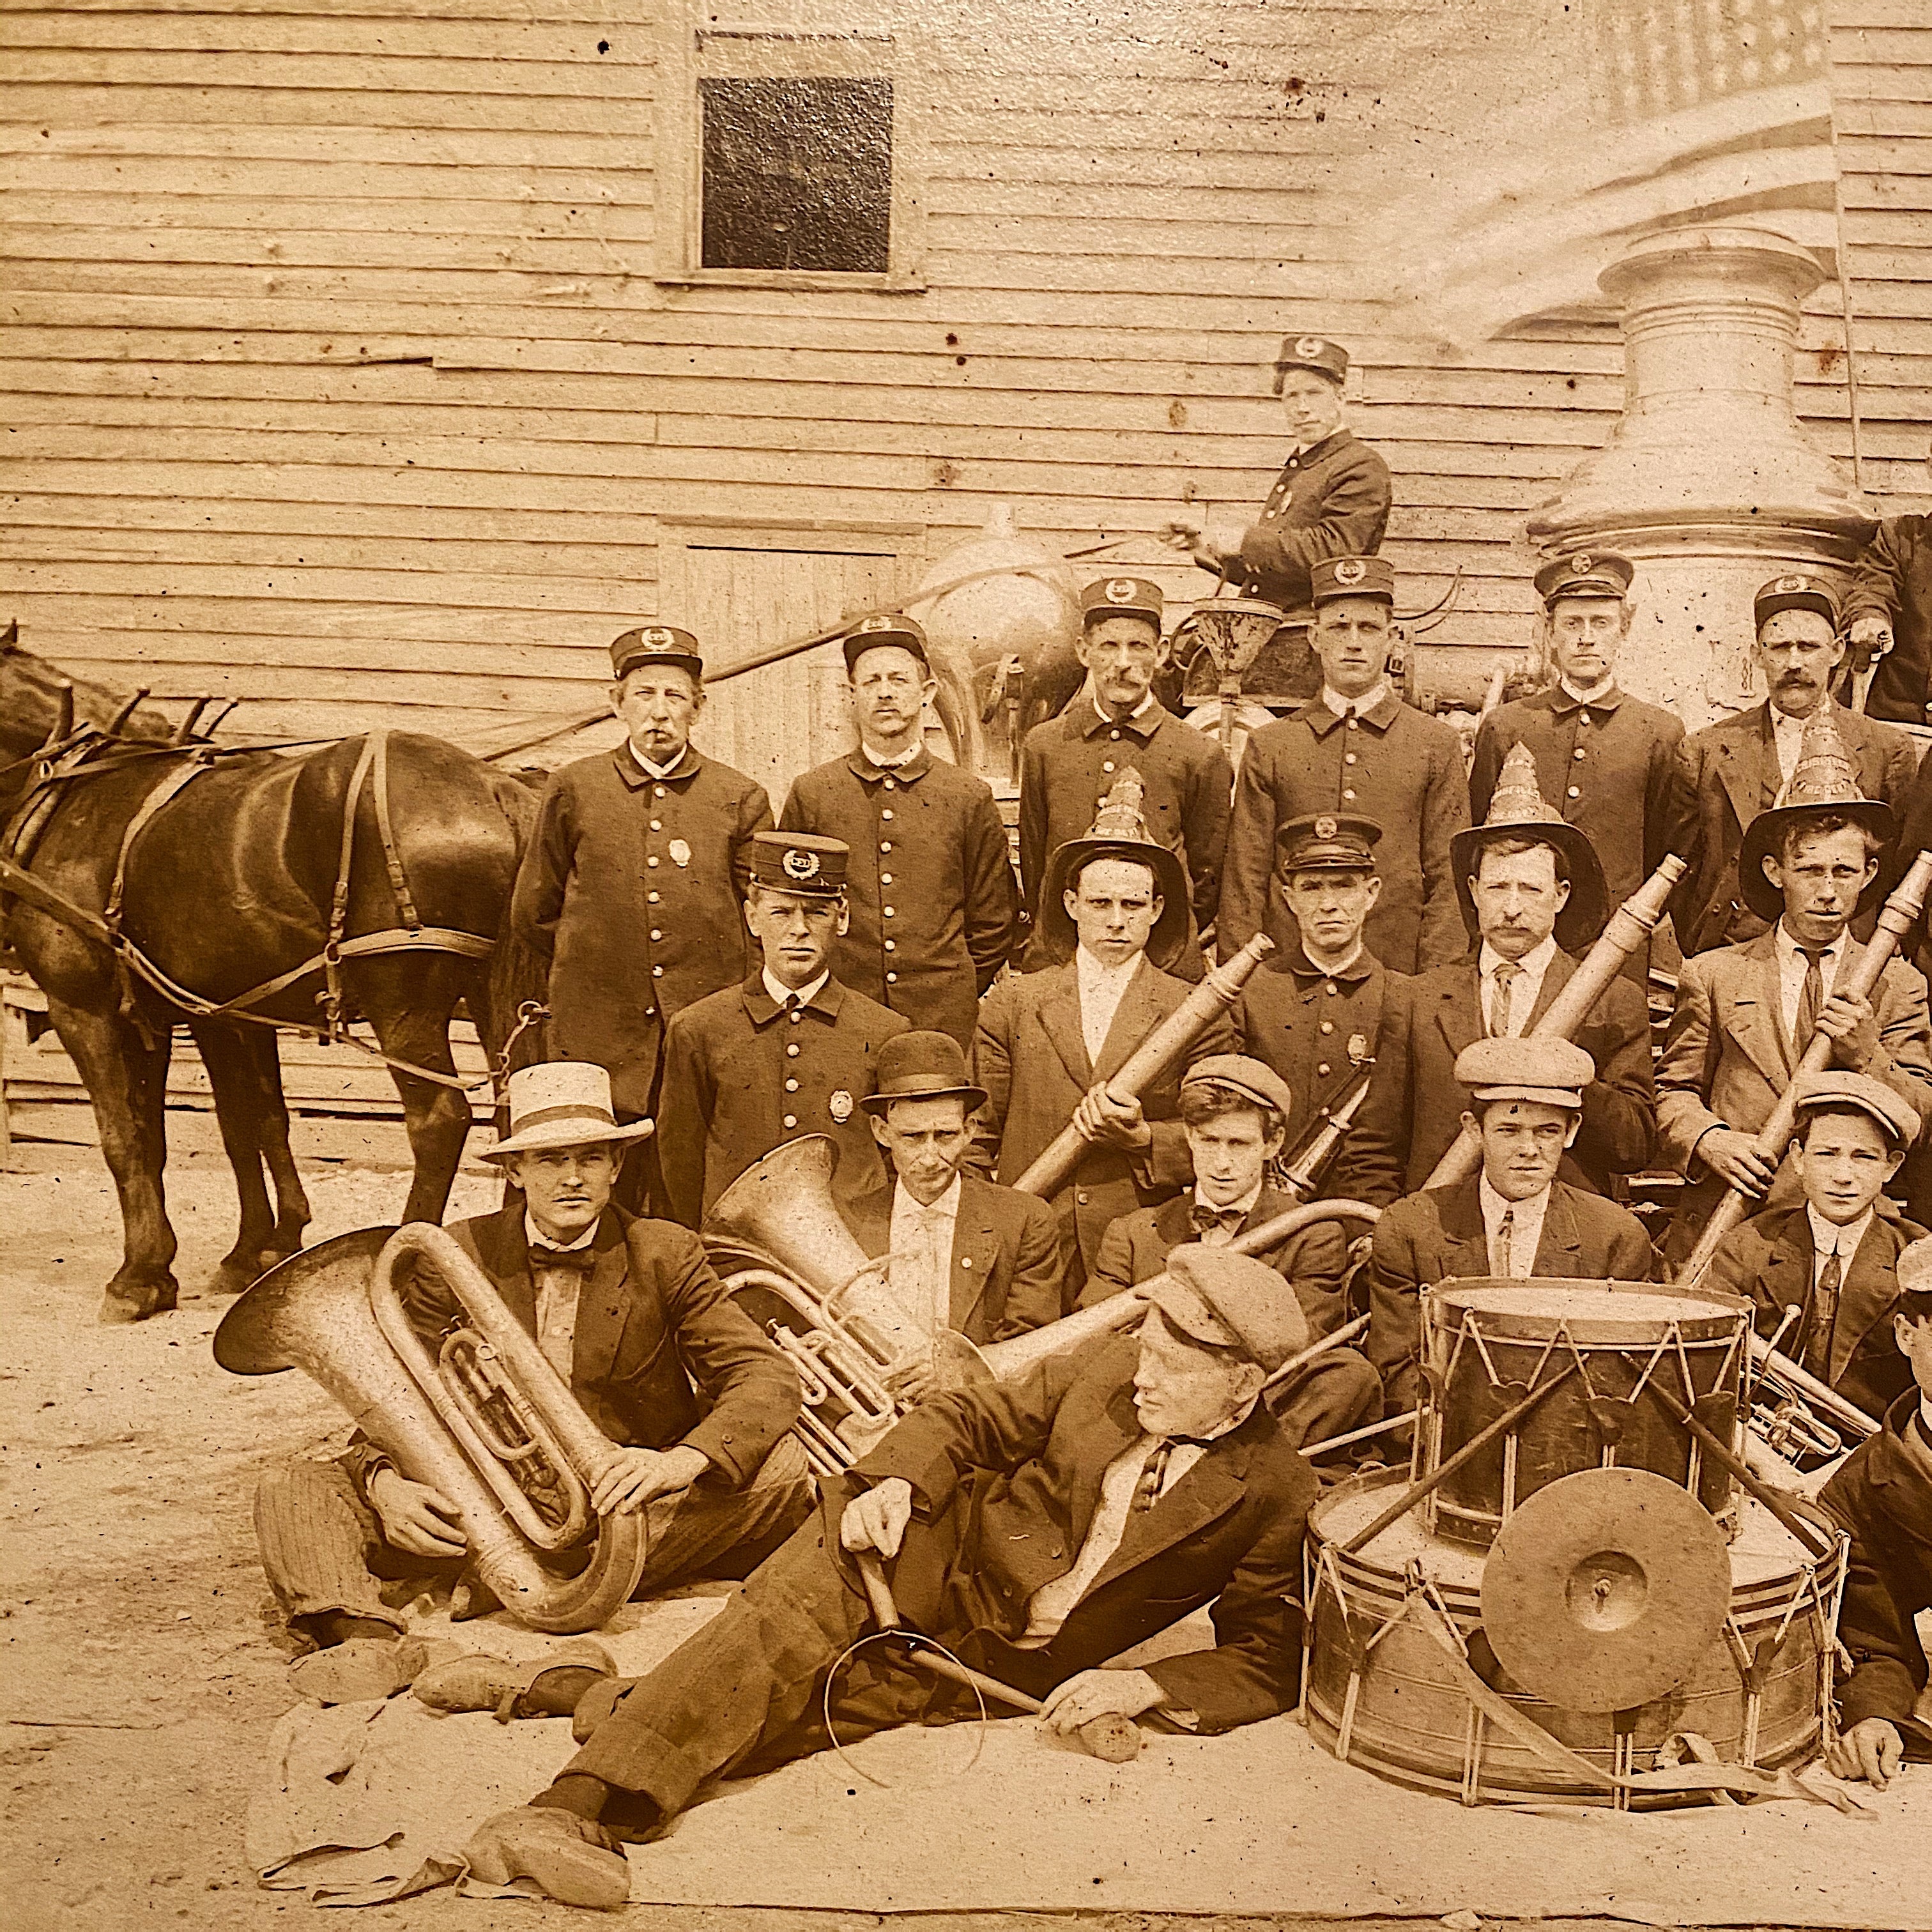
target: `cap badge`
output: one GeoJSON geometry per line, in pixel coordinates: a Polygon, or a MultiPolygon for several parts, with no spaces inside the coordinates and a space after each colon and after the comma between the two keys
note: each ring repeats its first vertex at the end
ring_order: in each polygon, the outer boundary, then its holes
{"type": "Polygon", "coordinates": [[[862,634],[897,629],[901,627],[891,616],[875,613],[864,619],[856,626],[857,633],[862,634]]]}
{"type": "Polygon", "coordinates": [[[1314,830],[1316,837],[1320,839],[1327,840],[1334,838],[1338,830],[1337,821],[1333,816],[1322,815],[1316,818],[1314,822],[1314,830]]]}
{"type": "Polygon", "coordinates": [[[1305,335],[1297,340],[1294,345],[1294,352],[1298,356],[1309,357],[1318,356],[1324,352],[1328,346],[1324,339],[1305,335]]]}
{"type": "Polygon", "coordinates": [[[674,632],[669,628],[661,626],[644,628],[641,633],[642,641],[646,645],[656,647],[667,647],[674,646],[676,641],[674,632]]]}
{"type": "Polygon", "coordinates": [[[1136,584],[1130,579],[1121,578],[1110,580],[1105,585],[1103,594],[1108,602],[1117,604],[1129,603],[1136,596],[1136,584]]]}
{"type": "Polygon", "coordinates": [[[670,840],[668,850],[674,863],[681,869],[688,867],[692,856],[692,850],[688,842],[680,837],[670,840]]]}
{"type": "Polygon", "coordinates": [[[1363,560],[1357,559],[1342,559],[1333,566],[1333,573],[1336,584],[1351,586],[1360,583],[1367,574],[1367,566],[1363,560]]]}
{"type": "Polygon", "coordinates": [[[854,1098],[850,1092],[842,1088],[833,1091],[828,1098],[828,1111],[835,1123],[842,1125],[849,1120],[854,1110],[854,1098]]]}
{"type": "Polygon", "coordinates": [[[1358,1032],[1350,1034],[1347,1042],[1346,1051],[1351,1064],[1358,1067],[1368,1060],[1370,1054],[1370,1042],[1366,1035],[1358,1032]]]}
{"type": "Polygon", "coordinates": [[[1791,574],[1779,578],[1772,586],[1773,591],[1780,593],[1802,592],[1811,587],[1808,579],[1802,575],[1791,574]]]}
{"type": "Polygon", "coordinates": [[[791,878],[801,881],[808,880],[817,877],[820,872],[820,860],[818,853],[800,848],[787,848],[782,861],[782,869],[791,878]]]}
{"type": "Polygon", "coordinates": [[[1573,577],[1582,577],[1590,574],[1594,566],[1594,560],[1587,554],[1580,554],[1571,559],[1570,572],[1573,577]]]}

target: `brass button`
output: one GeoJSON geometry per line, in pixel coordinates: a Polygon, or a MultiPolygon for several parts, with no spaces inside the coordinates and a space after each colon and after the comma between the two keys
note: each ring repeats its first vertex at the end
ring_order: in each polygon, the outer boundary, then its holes
{"type": "Polygon", "coordinates": [[[800,1012],[794,1009],[788,1016],[790,1024],[795,1026],[801,1023],[802,1016],[800,1012]]]}
{"type": "Polygon", "coordinates": [[[1103,761],[1102,769],[1104,772],[1112,773],[1115,768],[1114,763],[1112,760],[1103,761]]]}
{"type": "Polygon", "coordinates": [[[1076,1204],[1081,1205],[1089,1204],[1089,1195],[1085,1190],[1080,1190],[1076,1192],[1076,1204]]]}
{"type": "Polygon", "coordinates": [[[1324,1021],[1320,1024],[1319,1031],[1324,1035],[1332,1034],[1334,1030],[1334,1025],[1332,1022],[1324,1021]]]}
{"type": "Polygon", "coordinates": [[[654,964],[652,968],[652,976],[662,976],[664,970],[662,965],[654,964]]]}
{"type": "Polygon", "coordinates": [[[1330,1066],[1327,1062],[1318,1064],[1317,1072],[1320,1076],[1327,1076],[1330,1072],[1330,1066]]]}
{"type": "Polygon", "coordinates": [[[659,903],[659,894],[656,890],[652,890],[647,893],[647,903],[656,904],[659,903]]]}
{"type": "Polygon", "coordinates": [[[667,795],[667,789],[662,783],[654,786],[654,795],[660,798],[667,795]]]}
{"type": "Polygon", "coordinates": [[[880,874],[880,883],[884,885],[889,885],[893,883],[893,875],[888,872],[880,874]]]}
{"type": "Polygon", "coordinates": [[[645,1018],[655,1017],[656,1009],[651,1006],[647,1006],[645,1010],[645,1018]]]}
{"type": "Polygon", "coordinates": [[[653,831],[661,830],[662,827],[662,820],[656,819],[653,819],[650,821],[649,829],[653,831]]]}
{"type": "Polygon", "coordinates": [[[892,790],[896,789],[896,781],[890,777],[884,781],[884,789],[887,790],[892,790]]]}
{"type": "Polygon", "coordinates": [[[882,908],[882,916],[888,919],[894,917],[896,914],[895,908],[888,905],[882,908]]]}
{"type": "Polygon", "coordinates": [[[1568,788],[1567,796],[1573,800],[1580,796],[1580,790],[1579,787],[1574,785],[1568,788]]]}
{"type": "Polygon", "coordinates": [[[883,941],[884,950],[887,952],[896,951],[896,942],[890,939],[887,939],[883,941]]]}
{"type": "Polygon", "coordinates": [[[1353,765],[1358,762],[1356,754],[1351,753],[1345,754],[1344,763],[1348,765],[1353,765]]]}
{"type": "Polygon", "coordinates": [[[973,1264],[972,1257],[969,1256],[961,1256],[959,1265],[963,1268],[970,1268],[973,1264]]]}
{"type": "Polygon", "coordinates": [[[888,971],[885,975],[885,980],[888,984],[896,983],[898,976],[895,971],[888,971]]]}
{"type": "Polygon", "coordinates": [[[782,1117],[782,1126],[788,1130],[795,1129],[797,1124],[796,1118],[794,1114],[788,1114],[782,1117]]]}
{"type": "Polygon", "coordinates": [[[656,856],[653,855],[647,857],[646,862],[647,866],[650,868],[656,868],[660,862],[656,856]]]}
{"type": "Polygon", "coordinates": [[[1120,737],[1121,734],[1119,730],[1114,729],[1110,734],[1110,739],[1113,741],[1118,742],[1120,737]]]}
{"type": "Polygon", "coordinates": [[[661,929],[652,928],[650,933],[650,938],[653,941],[660,941],[663,937],[661,929]]]}
{"type": "Polygon", "coordinates": [[[1346,801],[1354,801],[1356,797],[1356,792],[1352,789],[1345,789],[1341,795],[1346,801]]]}
{"type": "Polygon", "coordinates": [[[881,854],[890,854],[893,849],[891,842],[888,841],[880,842],[879,848],[881,854]]]}
{"type": "Polygon", "coordinates": [[[788,1093],[794,1093],[798,1090],[799,1083],[796,1077],[787,1078],[784,1083],[784,1090],[788,1093]]]}
{"type": "Polygon", "coordinates": [[[1578,760],[1582,760],[1586,756],[1586,750],[1580,746],[1575,751],[1573,754],[1574,758],[1578,760]]]}
{"type": "Polygon", "coordinates": [[[1326,986],[1324,989],[1327,994],[1332,997],[1336,994],[1338,989],[1335,983],[1330,981],[1326,986]]]}
{"type": "Polygon", "coordinates": [[[880,815],[883,820],[891,821],[895,815],[891,809],[888,808],[882,812],[880,815]]]}
{"type": "Polygon", "coordinates": [[[788,1044],[786,1050],[788,1057],[796,1057],[801,1050],[796,1042],[788,1044]]]}

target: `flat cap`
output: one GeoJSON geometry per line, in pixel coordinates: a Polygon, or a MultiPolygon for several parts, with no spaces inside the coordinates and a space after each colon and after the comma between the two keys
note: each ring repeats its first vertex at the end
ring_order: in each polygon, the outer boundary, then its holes
{"type": "Polygon", "coordinates": [[[1341,345],[1319,335],[1284,336],[1275,362],[1275,393],[1280,394],[1282,378],[1289,369],[1311,370],[1339,385],[1345,381],[1350,360],[1347,352],[1341,345]]]}
{"type": "Polygon", "coordinates": [[[1803,1074],[1793,1083],[1794,1103],[1800,1119],[1809,1112],[1856,1111],[1871,1118],[1896,1146],[1909,1146],[1917,1138],[1921,1128],[1920,1117],[1910,1105],[1886,1084],[1868,1076],[1841,1070],[1803,1074]]]}
{"type": "Polygon", "coordinates": [[[1571,1109],[1581,1108],[1583,1093],[1595,1077],[1595,1064],[1587,1050],[1564,1040],[1532,1036],[1516,1039],[1487,1038],[1473,1042],[1458,1055],[1454,1067],[1454,1078],[1470,1089],[1473,1099],[1486,1102],[1516,1098],[1571,1109]]]}
{"type": "Polygon", "coordinates": [[[1901,1293],[1912,1295],[1932,1294],[1932,1234],[1910,1242],[1900,1251],[1894,1265],[1897,1280],[1901,1293]]]}
{"type": "Polygon", "coordinates": [[[1824,578],[1809,573],[1790,572],[1769,580],[1758,589],[1754,598],[1754,624],[1760,628],[1772,616],[1789,609],[1805,609],[1822,614],[1836,628],[1840,622],[1840,605],[1835,592],[1824,578]]]}
{"type": "Polygon", "coordinates": [[[697,679],[703,677],[704,663],[695,637],[688,630],[668,625],[652,625],[629,630],[614,640],[610,647],[614,676],[620,680],[631,670],[646,663],[663,663],[682,667],[697,679]]]}
{"type": "Polygon", "coordinates": [[[1218,1054],[1206,1057],[1189,1067],[1180,1082],[1181,1091],[1211,1084],[1235,1090],[1258,1105],[1274,1109],[1286,1119],[1292,1111],[1292,1092],[1287,1082],[1268,1064],[1251,1057],[1237,1054],[1218,1054]]]}
{"type": "Polygon", "coordinates": [[[1294,1288],[1282,1276],[1258,1259],[1221,1248],[1188,1242],[1169,1252],[1165,1274],[1142,1285],[1142,1291],[1175,1329],[1197,1342],[1238,1350],[1270,1372],[1309,1345],[1309,1327],[1294,1288]]]}
{"type": "Polygon", "coordinates": [[[1373,871],[1372,848],[1382,836],[1382,827],[1373,819],[1355,814],[1324,813],[1306,815],[1283,822],[1276,830],[1277,868],[1284,875],[1299,871],[1319,870],[1373,871]]]}
{"type": "Polygon", "coordinates": [[[863,619],[842,639],[842,647],[849,676],[865,652],[884,646],[904,650],[929,668],[927,640],[921,627],[914,620],[898,614],[878,614],[863,619]]]}
{"type": "Polygon", "coordinates": [[[754,884],[808,896],[836,898],[844,892],[850,848],[844,841],[803,832],[765,832],[755,834],[752,842],[751,870],[754,884]]]}
{"type": "Polygon", "coordinates": [[[1360,597],[1378,598],[1393,604],[1396,596],[1394,567],[1379,557],[1347,556],[1320,560],[1310,568],[1311,601],[1315,606],[1342,598],[1360,597]]]}
{"type": "Polygon", "coordinates": [[[1552,560],[1538,569],[1534,576],[1534,589],[1546,607],[1563,597],[1621,598],[1627,596],[1635,570],[1628,559],[1612,551],[1578,550],[1552,560]]]}
{"type": "Polygon", "coordinates": [[[1085,586],[1080,598],[1083,624],[1111,616],[1132,616],[1150,620],[1157,628],[1162,622],[1164,599],[1161,587],[1152,580],[1132,576],[1116,576],[1097,580],[1085,586]]]}

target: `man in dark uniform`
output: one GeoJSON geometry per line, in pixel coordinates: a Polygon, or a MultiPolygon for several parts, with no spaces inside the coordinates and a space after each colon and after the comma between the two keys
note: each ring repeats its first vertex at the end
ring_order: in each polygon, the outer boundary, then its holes
{"type": "Polygon", "coordinates": [[[1920,725],[1928,722],[1928,681],[1932,681],[1932,519],[1919,514],[1884,518],[1856,562],[1844,610],[1854,650],[1882,652],[1868,692],[1864,709],[1867,716],[1920,725]]]}
{"type": "Polygon", "coordinates": [[[1746,830],[1757,815],[1780,802],[1799,760],[1807,722],[1828,714],[1856,766],[1862,796],[1899,811],[1917,768],[1915,751],[1906,734],[1836,704],[1828,692],[1844,652],[1836,596],[1822,578],[1794,572],[1767,581],[1755,596],[1756,656],[1769,691],[1766,702],[1688,735],[1678,748],[1679,806],[1684,818],[1670,844],[1690,866],[1672,899],[1672,919],[1684,956],[1747,941],[1766,932],[1775,916],[1755,910],[1739,876],[1739,856],[1746,830]]]}
{"type": "Polygon", "coordinates": [[[1183,866],[1187,896],[1149,956],[1162,970],[1193,982],[1203,975],[1199,935],[1213,926],[1219,895],[1222,855],[1228,832],[1232,769],[1217,742],[1167,712],[1153,694],[1154,675],[1166,660],[1160,586],[1145,579],[1123,577],[1099,580],[1084,591],[1078,655],[1088,679],[1062,714],[1034,728],[1024,741],[1018,832],[1023,896],[1033,925],[1022,966],[1030,972],[1062,963],[1072,955],[1071,932],[1045,916],[1040,897],[1050,854],[1084,834],[1120,772],[1136,769],[1146,790],[1142,806],[1150,836],[1176,854],[1183,866]]]}
{"type": "Polygon", "coordinates": [[[978,776],[933,757],[923,744],[923,709],[935,690],[922,631],[909,618],[880,615],[866,619],[843,642],[861,746],[802,775],[794,783],[781,820],[783,829],[836,837],[850,848],[847,883],[850,925],[834,944],[832,968],[842,983],[905,1016],[914,1028],[945,1031],[967,1047],[976,1024],[978,999],[997,976],[1013,945],[1018,901],[1006,832],[990,788],[978,776]]]}
{"type": "Polygon", "coordinates": [[[691,633],[670,626],[654,626],[626,632],[612,644],[611,706],[629,734],[626,745],[563,766],[549,778],[514,890],[511,916],[516,936],[548,961],[548,1057],[596,1062],[610,1071],[620,1119],[642,1118],[656,1106],[664,1027],[677,1012],[743,976],[748,954],[740,909],[749,880],[749,842],[773,822],[765,790],[747,776],[699,754],[688,739],[703,707],[702,660],[691,633]]]}
{"type": "Polygon", "coordinates": [[[844,886],[848,850],[841,841],[802,833],[760,832],[752,843],[752,880],[743,918],[762,950],[763,965],[743,982],[711,995],[675,1017],[668,1032],[657,1135],[664,1184],[674,1218],[695,1229],[714,1201],[746,1168],[783,1142],[812,1134],[830,1135],[839,1150],[833,1192],[844,1202],[882,1184],[884,1168],[859,1102],[874,1090],[877,1055],[887,1040],[910,1029],[904,1017],[842,985],[829,969],[832,947],[848,923],[844,886]]]}
{"type": "Polygon", "coordinates": [[[1200,566],[1286,610],[1304,610],[1311,601],[1311,568],[1325,559],[1374,554],[1382,540],[1391,503],[1390,473],[1381,458],[1352,434],[1345,423],[1343,393],[1349,357],[1340,345],[1316,335],[1284,338],[1275,365],[1274,392],[1281,398],[1292,443],[1283,468],[1255,524],[1177,519],[1166,526],[1170,540],[1185,545],[1200,566]]]}
{"type": "MultiPolygon", "coordinates": [[[[1532,696],[1500,706],[1478,728],[1470,782],[1472,820],[1479,824],[1486,815],[1504,757],[1514,744],[1526,744],[1534,758],[1543,796],[1588,836],[1601,863],[1612,906],[1628,900],[1662,861],[1676,823],[1676,748],[1685,733],[1673,713],[1629,697],[1616,683],[1616,655],[1629,632],[1634,611],[1628,596],[1634,567],[1624,556],[1595,550],[1572,554],[1543,565],[1534,580],[1544,608],[1544,637],[1554,682],[1532,696]]],[[[1648,948],[1636,948],[1624,970],[1641,984],[1647,975],[1648,948]]]]}
{"type": "Polygon", "coordinates": [[[1365,814],[1388,830],[1377,856],[1382,887],[1364,928],[1367,944],[1384,964],[1406,974],[1461,956],[1466,947],[1449,851],[1450,838],[1468,824],[1468,797],[1460,742],[1452,728],[1402,702],[1386,679],[1395,588],[1392,568],[1378,558],[1343,557],[1314,568],[1315,648],[1323,664],[1324,690],[1294,713],[1255,733],[1242,760],[1230,827],[1216,933],[1222,960],[1262,929],[1285,947],[1293,937],[1284,909],[1269,906],[1278,826],[1314,814],[1365,814]]]}
{"type": "Polygon", "coordinates": [[[1277,832],[1282,896],[1295,924],[1297,940],[1268,958],[1246,983],[1233,1016],[1246,1052],[1279,1074],[1293,1101],[1288,1116],[1286,1145],[1291,1150],[1346,1099],[1359,1074],[1378,1054],[1386,1002],[1398,1000],[1408,977],[1388,971],[1363,942],[1364,927],[1382,890],[1372,850],[1383,835],[1375,820],[1356,814],[1315,814],[1288,822],[1277,832]]]}

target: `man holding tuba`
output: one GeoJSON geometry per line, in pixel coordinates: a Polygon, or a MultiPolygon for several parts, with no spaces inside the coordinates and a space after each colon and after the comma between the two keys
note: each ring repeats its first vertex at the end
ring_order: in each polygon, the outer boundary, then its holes
{"type": "MultiPolygon", "coordinates": [[[[586,1414],[623,1451],[592,1494],[597,1514],[644,1510],[650,1552],[640,1589],[651,1592],[736,1558],[735,1570],[789,1534],[809,1513],[812,1494],[802,1450],[788,1432],[798,1414],[800,1385],[792,1367],[727,1295],[694,1236],[672,1223],[632,1217],[610,1200],[624,1144],[649,1134],[651,1124],[618,1124],[608,1072],[595,1064],[557,1061],[518,1070],[507,1084],[511,1132],[484,1154],[500,1163],[511,1188],[501,1210],[456,1223],[450,1232],[557,1370],[586,1414]]],[[[463,1576],[468,1538],[454,1505],[433,1487],[406,1479],[377,1448],[361,1437],[334,1462],[296,1460],[268,1472],[258,1489],[254,1519],[265,1570],[292,1628],[317,1646],[295,1667],[298,1688],[326,1703],[388,1694],[414,1676],[423,1659],[380,1594],[381,1581],[463,1576]]],[[[419,1272],[404,1295],[408,1318],[432,1352],[466,1317],[453,1288],[439,1276],[419,1272]]],[[[476,1708],[494,1708],[499,1697],[479,1684],[476,1708]]]]}

